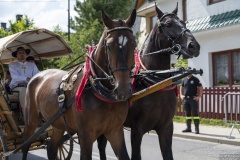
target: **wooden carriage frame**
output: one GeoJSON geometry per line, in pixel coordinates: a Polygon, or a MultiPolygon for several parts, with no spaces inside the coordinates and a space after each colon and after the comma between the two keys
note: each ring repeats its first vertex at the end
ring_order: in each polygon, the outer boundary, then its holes
{"type": "MultiPolygon", "coordinates": [[[[46,29],[42,28],[42,29],[29,30],[17,33],[0,39],[0,63],[4,72],[4,64],[8,64],[12,62],[16,61],[16,57],[12,57],[12,52],[16,50],[18,47],[22,47],[27,48],[31,50],[29,56],[33,56],[37,60],[48,59],[71,55],[73,52],[69,45],[65,41],[61,36],[50,31],[46,29]]],[[[10,107],[11,101],[3,83],[1,81],[0,104],[0,149],[1,155],[0,160],[8,160],[8,157],[3,155],[18,148],[22,143],[22,139],[24,128],[25,126],[18,123],[18,118],[16,114],[10,107]]],[[[51,125],[31,144],[30,150],[34,150],[46,148],[47,143],[50,139],[52,132],[51,125]]],[[[70,159],[72,154],[73,148],[73,140],[65,136],[66,141],[63,142],[63,145],[60,146],[58,152],[58,158],[61,160],[66,159],[70,159]],[[63,146],[66,142],[68,146],[63,146]]],[[[12,103],[16,103],[16,101],[12,103]]]]}

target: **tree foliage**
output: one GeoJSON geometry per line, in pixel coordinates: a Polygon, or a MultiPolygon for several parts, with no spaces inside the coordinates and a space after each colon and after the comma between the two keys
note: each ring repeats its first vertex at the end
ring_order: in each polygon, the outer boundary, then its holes
{"type": "Polygon", "coordinates": [[[34,27],[34,23],[32,19],[28,18],[27,14],[26,16],[25,14],[20,20],[12,21],[11,20],[9,21],[10,25],[10,30],[9,34],[13,34],[19,32],[32,29],[36,29],[36,27],[34,27]]]}
{"type": "MultiPolygon", "coordinates": [[[[91,43],[97,44],[101,36],[104,29],[104,27],[103,23],[101,19],[101,10],[104,10],[107,14],[107,15],[113,19],[125,19],[129,16],[131,12],[131,8],[134,0],[84,0],[84,2],[79,2],[81,1],[77,0],[74,9],[77,12],[78,16],[75,16],[74,19],[71,19],[71,28],[76,32],[73,34],[71,34],[71,40],[68,42],[72,48],[74,52],[73,59],[82,55],[86,53],[87,46],[93,44],[91,43]]],[[[80,61],[83,61],[84,58],[81,58],[80,61]]]]}
{"type": "MultiPolygon", "coordinates": [[[[65,57],[57,58],[49,60],[44,60],[42,61],[44,69],[53,68],[62,68],[69,63],[73,66],[75,64],[70,62],[79,57],[82,57],[76,63],[80,63],[86,60],[84,56],[87,50],[87,46],[92,44],[93,41],[96,45],[97,44],[101,36],[104,29],[103,23],[101,19],[101,10],[105,11],[107,15],[113,19],[125,19],[129,16],[131,12],[131,8],[134,0],[85,0],[82,2],[76,0],[76,4],[74,8],[78,15],[70,19],[71,28],[74,32],[70,34],[70,40],[68,40],[68,35],[62,31],[59,25],[54,27],[54,32],[62,36],[70,46],[73,51],[73,55],[70,57],[65,57]]],[[[5,32],[1,27],[0,32],[0,38],[19,32],[31,29],[37,29],[34,26],[34,21],[25,15],[20,20],[16,21],[9,21],[10,25],[10,32],[5,32]]],[[[39,61],[39,67],[41,64],[39,61]]]]}
{"type": "Polygon", "coordinates": [[[186,67],[188,66],[188,62],[187,59],[179,58],[181,59],[178,59],[175,65],[176,68],[181,67],[187,68],[186,67]]]}
{"type": "Polygon", "coordinates": [[[9,31],[6,31],[2,28],[0,28],[0,38],[2,38],[16,33],[27,30],[34,29],[37,27],[34,27],[34,23],[32,19],[28,18],[28,16],[24,15],[26,16],[24,16],[18,20],[14,21],[10,20],[9,23],[10,24],[9,31]]]}

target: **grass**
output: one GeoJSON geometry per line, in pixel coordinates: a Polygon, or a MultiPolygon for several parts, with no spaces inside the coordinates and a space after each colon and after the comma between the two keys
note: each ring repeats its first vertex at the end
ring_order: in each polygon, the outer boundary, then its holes
{"type": "MultiPolygon", "coordinates": [[[[220,119],[212,119],[200,118],[200,124],[215,126],[218,126],[227,127],[224,121],[220,119]]],[[[181,116],[174,116],[173,120],[174,122],[185,123],[186,119],[185,117],[181,116]]]]}

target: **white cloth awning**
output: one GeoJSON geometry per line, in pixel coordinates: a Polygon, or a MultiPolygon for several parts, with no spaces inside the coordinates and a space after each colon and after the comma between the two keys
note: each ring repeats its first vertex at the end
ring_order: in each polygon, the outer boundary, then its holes
{"type": "Polygon", "coordinates": [[[17,33],[0,39],[0,63],[5,64],[5,63],[9,63],[16,60],[16,58],[12,56],[12,52],[16,50],[19,47],[23,47],[26,49],[30,49],[31,51],[29,55],[29,56],[33,56],[36,59],[43,59],[54,58],[63,56],[70,55],[74,52],[72,50],[70,47],[61,36],[57,34],[46,29],[38,29],[34,30],[29,30],[17,33]]]}

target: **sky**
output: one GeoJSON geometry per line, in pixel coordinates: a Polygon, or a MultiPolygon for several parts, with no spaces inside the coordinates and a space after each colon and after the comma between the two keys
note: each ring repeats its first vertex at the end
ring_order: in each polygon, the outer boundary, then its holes
{"type": "MultiPolygon", "coordinates": [[[[55,26],[59,25],[62,30],[67,32],[68,28],[68,0],[0,0],[0,22],[8,23],[7,24],[7,28],[9,28],[9,20],[15,21],[16,19],[16,15],[18,14],[22,15],[26,15],[31,19],[34,21],[34,26],[38,27],[39,28],[45,28],[49,30],[53,31],[54,26],[55,26]]],[[[77,14],[74,10],[74,6],[76,2],[76,0],[70,0],[70,16],[74,18],[77,14]]],[[[79,0],[82,1],[84,0],[79,0]]]]}

